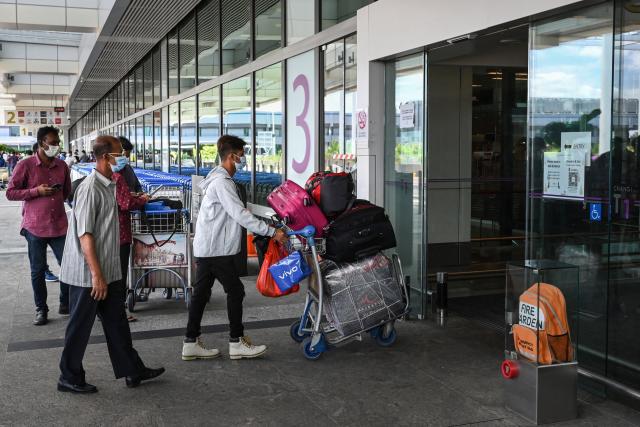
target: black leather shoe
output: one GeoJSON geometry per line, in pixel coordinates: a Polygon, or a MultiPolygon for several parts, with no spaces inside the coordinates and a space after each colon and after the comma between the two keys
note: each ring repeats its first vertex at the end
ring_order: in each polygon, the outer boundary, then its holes
{"type": "Polygon", "coordinates": [[[48,321],[48,315],[46,310],[38,310],[40,311],[36,311],[36,313],[34,321],[34,325],[45,325],[48,321]]]}
{"type": "Polygon", "coordinates": [[[127,376],[126,379],[125,378],[127,387],[132,388],[139,386],[141,382],[155,378],[159,376],[165,372],[164,368],[153,369],[149,368],[145,368],[143,372],[139,376],[131,377],[127,376]]]}
{"type": "Polygon", "coordinates": [[[62,303],[59,307],[59,309],[58,313],[61,315],[69,315],[69,307],[66,305],[62,305],[62,303]]]}
{"type": "Polygon", "coordinates": [[[81,384],[72,384],[64,380],[60,379],[58,382],[57,387],[58,391],[64,392],[81,393],[94,393],[98,391],[95,386],[87,383],[81,384]]]}

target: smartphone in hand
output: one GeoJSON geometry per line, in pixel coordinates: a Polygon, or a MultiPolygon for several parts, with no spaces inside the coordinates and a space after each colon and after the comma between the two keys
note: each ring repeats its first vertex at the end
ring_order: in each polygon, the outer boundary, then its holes
{"type": "Polygon", "coordinates": [[[58,183],[59,184],[55,184],[52,186],[50,188],[56,191],[58,191],[62,189],[62,185],[58,183]]]}

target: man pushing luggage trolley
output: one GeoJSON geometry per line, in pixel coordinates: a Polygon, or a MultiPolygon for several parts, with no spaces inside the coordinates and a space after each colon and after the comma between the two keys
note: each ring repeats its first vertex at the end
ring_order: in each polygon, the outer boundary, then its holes
{"type": "Polygon", "coordinates": [[[282,230],[276,229],[252,215],[243,205],[232,178],[234,174],[245,166],[246,162],[244,151],[245,141],[235,136],[223,135],[217,142],[220,164],[210,172],[200,184],[204,197],[199,211],[193,245],[193,253],[196,258],[196,274],[182,354],[182,360],[206,359],[215,358],[221,354],[217,349],[206,349],[201,338],[201,320],[215,280],[220,281],[227,296],[227,308],[230,328],[229,355],[231,359],[253,358],[263,355],[267,349],[265,345],[253,345],[245,335],[242,322],[242,304],[245,293],[233,257],[241,251],[242,227],[257,235],[269,236],[281,243],[286,242],[287,236],[282,230]]]}

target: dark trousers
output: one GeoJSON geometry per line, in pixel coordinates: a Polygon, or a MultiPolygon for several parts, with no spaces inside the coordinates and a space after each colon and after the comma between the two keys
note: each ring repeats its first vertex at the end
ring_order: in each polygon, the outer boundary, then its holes
{"type": "MultiPolygon", "coordinates": [[[[47,300],[47,289],[45,279],[45,273],[47,269],[47,245],[51,248],[56,258],[59,265],[62,259],[65,242],[65,236],[50,238],[46,238],[35,236],[25,229],[21,229],[21,233],[27,241],[28,245],[28,253],[30,264],[31,276],[31,280],[36,308],[39,311],[48,311],[47,300]]],[[[69,288],[67,284],[60,282],[60,305],[69,306],[69,288]]]]}
{"type": "Polygon", "coordinates": [[[128,292],[127,281],[128,273],[129,259],[131,248],[131,244],[121,244],[120,247],[120,259],[122,276],[121,285],[123,288],[123,301],[126,300],[127,292],[128,292]]]}
{"type": "Polygon", "coordinates": [[[144,364],[133,347],[129,325],[123,304],[123,290],[120,281],[108,285],[107,299],[100,301],[94,300],[91,296],[92,288],[84,287],[70,286],[70,316],[65,335],[65,344],[60,363],[61,378],[73,384],[83,384],[85,380],[85,373],[82,362],[89,339],[96,315],[100,316],[115,377],[136,376],[144,369],[144,364]]]}
{"type": "Polygon", "coordinates": [[[196,258],[196,275],[190,307],[186,334],[186,338],[197,338],[201,333],[201,322],[206,305],[210,297],[213,284],[216,279],[220,281],[227,296],[227,307],[231,338],[238,338],[244,336],[244,328],[242,322],[243,299],[245,295],[244,286],[239,277],[235,263],[235,256],[224,256],[220,257],[196,258]]]}

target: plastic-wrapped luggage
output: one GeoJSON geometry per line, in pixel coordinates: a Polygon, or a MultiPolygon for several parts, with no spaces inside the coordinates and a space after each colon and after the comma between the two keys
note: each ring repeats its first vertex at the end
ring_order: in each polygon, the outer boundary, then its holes
{"type": "Polygon", "coordinates": [[[326,293],[328,309],[326,313],[340,334],[349,335],[364,331],[381,323],[395,318],[403,314],[405,307],[403,299],[403,293],[394,270],[392,261],[383,254],[379,253],[374,256],[350,263],[338,263],[328,260],[321,261],[321,268],[326,293]]]}

